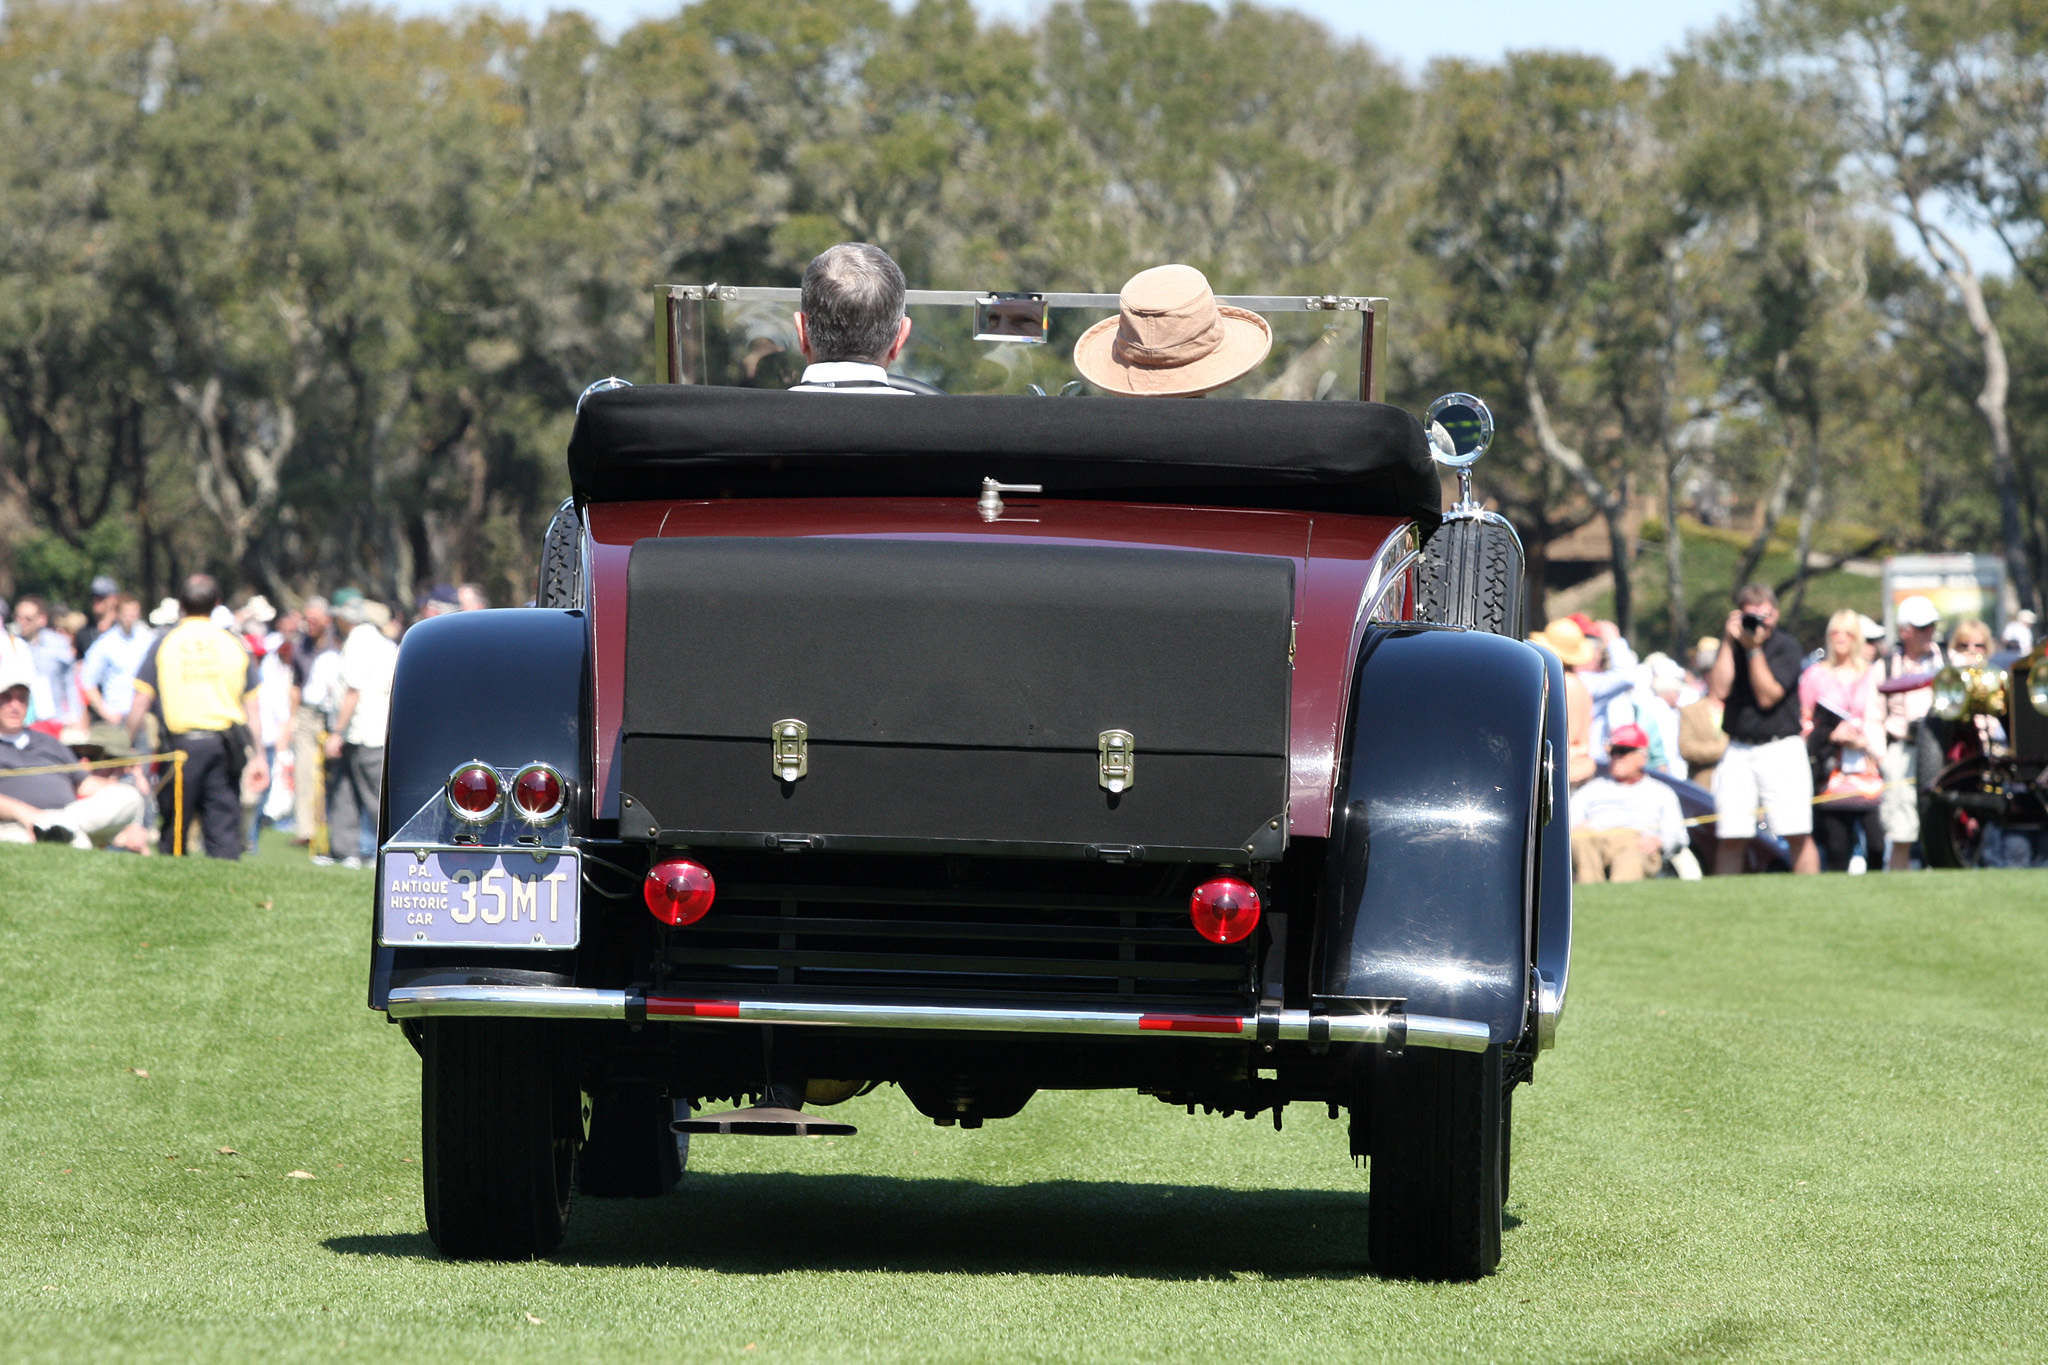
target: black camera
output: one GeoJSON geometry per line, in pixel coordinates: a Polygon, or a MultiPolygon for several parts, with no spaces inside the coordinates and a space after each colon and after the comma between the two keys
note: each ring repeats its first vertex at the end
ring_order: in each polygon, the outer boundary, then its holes
{"type": "Polygon", "coordinates": [[[1744,611],[1741,616],[1741,622],[1744,633],[1749,634],[1754,634],[1762,628],[1766,623],[1763,617],[1753,612],[1744,611]]]}

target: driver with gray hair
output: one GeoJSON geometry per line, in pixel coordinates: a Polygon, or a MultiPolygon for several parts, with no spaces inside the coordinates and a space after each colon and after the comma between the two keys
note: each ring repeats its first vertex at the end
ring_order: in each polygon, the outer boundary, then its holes
{"type": "Polygon", "coordinates": [[[801,310],[795,314],[798,344],[808,364],[793,392],[842,392],[858,394],[897,395],[913,391],[891,382],[886,367],[901,354],[913,326],[904,311],[905,281],[901,270],[886,252],[865,243],[841,243],[818,255],[806,269],[801,286],[801,310]]]}

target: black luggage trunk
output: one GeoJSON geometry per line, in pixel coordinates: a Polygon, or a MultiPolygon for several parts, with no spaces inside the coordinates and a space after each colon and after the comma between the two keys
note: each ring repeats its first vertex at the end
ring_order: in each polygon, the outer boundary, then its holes
{"type": "Polygon", "coordinates": [[[667,844],[1243,862],[1277,858],[1285,845],[1293,566],[1291,559],[1141,548],[840,538],[693,538],[640,541],[631,552],[621,778],[621,833],[667,844]],[[803,775],[784,781],[771,732],[785,722],[801,723],[803,775]],[[1110,791],[1102,755],[1123,731],[1135,761],[1126,790],[1110,791]]]}

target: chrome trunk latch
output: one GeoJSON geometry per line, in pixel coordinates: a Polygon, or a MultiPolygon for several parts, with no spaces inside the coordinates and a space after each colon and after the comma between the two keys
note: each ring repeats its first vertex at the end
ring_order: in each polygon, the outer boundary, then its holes
{"type": "Polygon", "coordinates": [[[1003,515],[1005,508],[1001,495],[1006,492],[1039,493],[1044,490],[1041,484],[1004,484],[990,477],[984,477],[977,507],[981,519],[991,523],[1003,515]]]}
{"type": "Polygon", "coordinates": [[[805,776],[808,770],[807,745],[808,726],[801,719],[787,718],[774,723],[771,733],[773,775],[780,781],[793,782],[805,776]]]}
{"type": "Polygon", "coordinates": [[[1135,747],[1132,733],[1122,730],[1107,730],[1099,735],[1099,784],[1113,794],[1120,793],[1134,785],[1135,747]]]}

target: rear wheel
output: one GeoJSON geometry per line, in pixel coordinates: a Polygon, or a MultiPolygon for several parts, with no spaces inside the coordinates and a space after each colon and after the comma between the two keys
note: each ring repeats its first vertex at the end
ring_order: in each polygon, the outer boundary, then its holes
{"type": "Polygon", "coordinates": [[[589,1138],[578,1157],[576,1186],[579,1193],[593,1197],[654,1198],[668,1193],[678,1182],[683,1168],[678,1137],[669,1127],[676,1114],[675,1103],[652,1084],[607,1087],[591,1096],[592,1113],[589,1138]]]}
{"type": "Polygon", "coordinates": [[[1523,635],[1524,562],[1521,550],[1510,528],[1500,523],[1472,518],[1447,519],[1424,546],[1418,572],[1419,618],[1519,638],[1523,635]]]}
{"type": "Polygon", "coordinates": [[[1373,1077],[1371,1164],[1368,1244],[1373,1267],[1383,1275],[1422,1279],[1474,1279],[1494,1271],[1500,1259],[1505,1137],[1501,1048],[1494,1044],[1481,1054],[1412,1048],[1378,1057],[1373,1077]]]}
{"type": "Polygon", "coordinates": [[[582,1134],[580,1097],[564,1059],[559,1030],[534,1020],[450,1018],[425,1020],[423,1039],[422,1123],[425,1206],[429,1235],[443,1254],[455,1259],[523,1259],[552,1252],[562,1239],[569,1211],[576,1150],[582,1134]]]}

